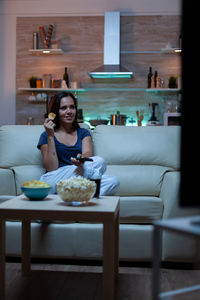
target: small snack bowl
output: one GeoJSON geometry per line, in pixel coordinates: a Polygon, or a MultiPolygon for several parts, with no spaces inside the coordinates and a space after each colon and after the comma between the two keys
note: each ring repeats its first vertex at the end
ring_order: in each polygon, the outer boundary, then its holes
{"type": "Polygon", "coordinates": [[[21,187],[22,192],[23,192],[28,199],[33,200],[43,200],[49,193],[51,189],[51,187],[48,183],[40,181],[34,180],[29,180],[31,181],[24,182],[21,187]]]}
{"type": "Polygon", "coordinates": [[[69,204],[74,206],[86,204],[92,198],[95,193],[96,189],[96,183],[84,178],[80,176],[76,177],[71,177],[71,178],[59,181],[56,186],[57,188],[57,192],[61,199],[69,204]]]}

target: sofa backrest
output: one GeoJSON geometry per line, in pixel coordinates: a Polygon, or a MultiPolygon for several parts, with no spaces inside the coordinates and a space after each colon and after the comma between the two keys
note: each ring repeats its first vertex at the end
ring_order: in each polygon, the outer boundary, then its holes
{"type": "Polygon", "coordinates": [[[41,125],[28,126],[26,125],[5,125],[0,128],[0,167],[9,168],[14,166],[25,165],[42,165],[42,159],[40,151],[36,148],[39,138],[40,134],[44,131],[44,127],[41,125]]]}
{"type": "MultiPolygon", "coordinates": [[[[27,165],[42,165],[42,157],[41,152],[37,149],[37,145],[40,135],[44,130],[43,125],[33,125],[29,126],[25,125],[7,125],[0,127],[0,168],[9,168],[14,166],[27,165]]],[[[81,123],[80,126],[86,128],[90,127],[86,124],[81,123]]]]}
{"type": "Polygon", "coordinates": [[[94,150],[94,154],[101,156],[105,159],[108,165],[156,165],[163,166],[175,169],[180,169],[180,138],[181,128],[178,126],[156,126],[138,127],[116,126],[112,126],[100,125],[95,128],[93,134],[94,150]]]}

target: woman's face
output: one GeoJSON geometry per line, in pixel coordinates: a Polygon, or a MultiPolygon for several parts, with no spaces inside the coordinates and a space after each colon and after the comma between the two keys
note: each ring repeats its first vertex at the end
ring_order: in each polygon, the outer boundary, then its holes
{"type": "Polygon", "coordinates": [[[59,114],[60,122],[63,124],[72,124],[74,122],[76,115],[76,109],[73,98],[72,99],[69,95],[68,97],[63,97],[60,102],[59,114]]]}

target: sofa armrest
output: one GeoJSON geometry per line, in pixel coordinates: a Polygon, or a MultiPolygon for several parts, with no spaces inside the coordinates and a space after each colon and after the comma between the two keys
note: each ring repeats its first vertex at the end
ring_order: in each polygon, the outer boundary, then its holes
{"type": "Polygon", "coordinates": [[[177,171],[173,171],[175,172],[166,172],[164,177],[163,180],[162,187],[161,185],[160,197],[163,201],[164,207],[163,215],[163,219],[173,218],[175,217],[200,214],[198,209],[190,208],[186,208],[180,207],[179,201],[180,197],[180,189],[181,177],[181,173],[177,171]]]}
{"type": "MultiPolygon", "coordinates": [[[[185,216],[190,216],[199,214],[199,210],[192,208],[185,208],[181,207],[179,203],[180,197],[180,193],[181,173],[177,171],[166,172],[164,176],[163,181],[161,188],[160,197],[163,201],[164,204],[163,219],[173,218],[185,216]]],[[[173,232],[163,231],[163,242],[162,246],[163,250],[162,255],[162,260],[171,261],[175,260],[180,261],[182,259],[186,261],[190,261],[194,259],[198,259],[199,248],[196,242],[193,238],[178,234],[176,234],[173,232]],[[179,257],[181,252],[181,258],[179,257]]]]}
{"type": "Polygon", "coordinates": [[[0,168],[0,195],[11,195],[16,196],[16,188],[14,174],[12,170],[10,169],[8,169],[0,168]]]}

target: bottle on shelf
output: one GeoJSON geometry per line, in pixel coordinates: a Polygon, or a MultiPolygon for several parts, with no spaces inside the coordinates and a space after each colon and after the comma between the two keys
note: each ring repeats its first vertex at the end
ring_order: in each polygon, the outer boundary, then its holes
{"type": "Polygon", "coordinates": [[[156,84],[156,88],[161,88],[161,79],[159,75],[157,77],[156,84]]]}
{"type": "Polygon", "coordinates": [[[152,71],[152,67],[149,67],[149,72],[147,78],[147,88],[151,88],[151,79],[153,74],[152,71]]]}
{"type": "Polygon", "coordinates": [[[159,72],[155,71],[154,75],[154,79],[155,83],[154,81],[154,86],[156,89],[157,83],[157,81],[158,73],[159,72]]]}
{"type": "Polygon", "coordinates": [[[151,88],[155,88],[155,76],[153,74],[151,77],[151,88]]]}
{"type": "Polygon", "coordinates": [[[69,87],[69,78],[67,70],[67,67],[65,67],[65,71],[63,75],[63,80],[65,80],[67,87],[68,89],[69,87]]]}
{"type": "Polygon", "coordinates": [[[33,32],[33,49],[38,49],[38,32],[33,32]]]}

